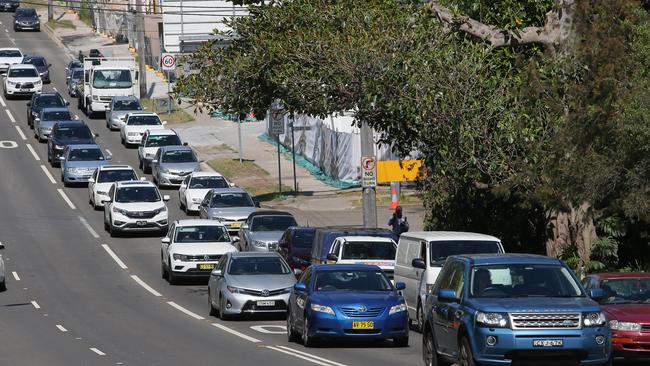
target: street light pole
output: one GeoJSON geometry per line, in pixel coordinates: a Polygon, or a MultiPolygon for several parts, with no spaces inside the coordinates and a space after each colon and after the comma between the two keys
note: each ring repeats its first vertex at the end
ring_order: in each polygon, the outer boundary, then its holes
{"type": "Polygon", "coordinates": [[[143,0],[137,0],[136,19],[136,25],[138,44],[137,50],[139,62],[139,73],[140,77],[139,84],[140,98],[142,99],[147,97],[147,83],[145,63],[145,42],[144,23],[143,0]]]}

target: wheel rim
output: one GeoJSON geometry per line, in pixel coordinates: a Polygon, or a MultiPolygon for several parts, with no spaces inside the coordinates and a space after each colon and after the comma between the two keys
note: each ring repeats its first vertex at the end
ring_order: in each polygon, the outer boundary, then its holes
{"type": "Polygon", "coordinates": [[[424,343],[425,361],[425,365],[428,366],[433,366],[433,340],[431,336],[427,334],[425,337],[424,343]]]}
{"type": "Polygon", "coordinates": [[[459,359],[459,366],[469,366],[469,354],[464,342],[461,345],[459,359]]]}

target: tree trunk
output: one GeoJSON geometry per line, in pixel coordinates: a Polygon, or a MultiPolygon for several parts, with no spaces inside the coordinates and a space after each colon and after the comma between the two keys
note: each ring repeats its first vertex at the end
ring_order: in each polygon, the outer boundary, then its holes
{"type": "Polygon", "coordinates": [[[578,208],[570,204],[568,210],[554,210],[549,212],[548,229],[546,247],[547,255],[553,257],[560,257],[563,251],[572,245],[576,246],[582,264],[588,263],[590,257],[592,245],[597,239],[596,229],[594,221],[594,214],[593,209],[589,203],[584,202],[578,208]]]}

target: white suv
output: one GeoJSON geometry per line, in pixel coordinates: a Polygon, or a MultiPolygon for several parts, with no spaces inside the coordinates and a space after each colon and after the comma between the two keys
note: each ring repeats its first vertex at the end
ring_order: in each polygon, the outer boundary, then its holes
{"type": "Polygon", "coordinates": [[[123,181],[129,181],[138,180],[138,177],[135,171],[131,166],[125,165],[105,165],[97,168],[91,177],[88,181],[88,185],[89,203],[96,209],[101,209],[105,204],[102,202],[109,199],[108,194],[109,190],[114,182],[123,181]]]}
{"type": "Polygon", "coordinates": [[[164,129],[166,122],[162,122],[156,113],[148,112],[138,112],[134,113],[131,113],[126,116],[125,123],[120,128],[120,136],[122,144],[126,147],[140,144],[143,136],[147,130],[164,129]]]}
{"type": "Polygon", "coordinates": [[[6,74],[4,76],[3,91],[6,98],[15,95],[29,95],[42,92],[43,83],[38,71],[34,65],[28,64],[14,64],[9,67],[6,74]]]}
{"type": "Polygon", "coordinates": [[[189,220],[178,220],[171,225],[168,235],[162,239],[161,258],[162,277],[174,286],[178,281],[179,277],[198,277],[209,278],[211,271],[215,268],[222,256],[229,252],[234,252],[238,250],[232,245],[232,240],[225,226],[214,220],[193,219],[189,220]]]}
{"type": "Polygon", "coordinates": [[[161,196],[159,190],[152,182],[144,181],[122,181],[113,183],[108,193],[108,199],[104,201],[104,225],[106,230],[109,231],[112,237],[117,236],[123,232],[150,231],[156,231],[160,232],[164,235],[167,233],[169,225],[168,218],[168,210],[165,203],[170,197],[167,195],[161,196]]]}

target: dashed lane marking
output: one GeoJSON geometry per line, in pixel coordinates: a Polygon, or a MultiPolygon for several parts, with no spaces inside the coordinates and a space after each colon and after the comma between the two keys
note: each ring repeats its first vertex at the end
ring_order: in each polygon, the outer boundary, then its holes
{"type": "Polygon", "coordinates": [[[142,287],[146,290],[152,294],[157,297],[161,297],[162,295],[146,283],[142,280],[136,275],[131,275],[131,278],[142,287]]]}
{"type": "Polygon", "coordinates": [[[56,184],[56,181],[52,175],[46,167],[45,165],[40,165],[41,168],[44,173],[52,184],[56,184]]]}
{"type": "Polygon", "coordinates": [[[179,305],[172,301],[169,301],[166,303],[173,307],[187,315],[193,318],[198,320],[202,320],[205,319],[205,318],[192,312],[189,310],[179,305]]]}
{"type": "Polygon", "coordinates": [[[94,347],[90,348],[90,350],[100,356],[105,356],[106,354],[100,350],[94,347]]]}
{"type": "Polygon", "coordinates": [[[278,345],[277,348],[279,348],[300,355],[313,358],[313,359],[325,362],[330,365],[337,366],[347,366],[347,365],[333,361],[317,356],[285,346],[278,345]]]}
{"type": "Polygon", "coordinates": [[[31,301],[31,304],[35,307],[33,308],[39,309],[41,308],[39,304],[35,301],[31,301]]]}
{"type": "Polygon", "coordinates": [[[104,249],[118,265],[121,269],[128,269],[128,268],[125,264],[113,251],[107,244],[103,244],[101,245],[104,249]]]}
{"type": "Polygon", "coordinates": [[[22,130],[20,126],[16,125],[15,127],[22,140],[27,140],[27,138],[22,130]]]}
{"type": "Polygon", "coordinates": [[[36,161],[40,161],[40,158],[31,144],[26,144],[27,147],[30,152],[36,161]]]}
{"type": "Polygon", "coordinates": [[[71,209],[75,211],[76,207],[74,204],[65,193],[61,188],[57,189],[58,192],[71,209]]]}
{"type": "Polygon", "coordinates": [[[68,330],[61,325],[57,324],[56,327],[62,332],[68,332],[68,330]]]}
{"type": "Polygon", "coordinates": [[[93,229],[85,218],[81,216],[78,217],[83,225],[94,238],[100,238],[99,234],[93,229]]]}
{"type": "Polygon", "coordinates": [[[11,121],[12,123],[16,123],[16,121],[13,115],[9,109],[5,109],[6,113],[11,121]]]}
{"type": "Polygon", "coordinates": [[[224,331],[251,342],[256,343],[260,343],[261,341],[260,340],[242,333],[219,323],[212,323],[211,325],[224,331]]]}
{"type": "Polygon", "coordinates": [[[20,281],[21,280],[17,272],[16,271],[12,271],[12,274],[14,278],[16,281],[20,281]]]}
{"type": "Polygon", "coordinates": [[[265,346],[266,348],[302,359],[309,362],[323,366],[342,365],[331,361],[327,360],[308,354],[290,349],[288,350],[283,348],[270,346],[265,346]]]}
{"type": "Polygon", "coordinates": [[[3,106],[1,107],[5,107],[7,106],[3,98],[0,96],[0,104],[3,106]]]}

